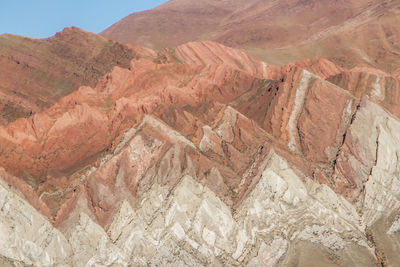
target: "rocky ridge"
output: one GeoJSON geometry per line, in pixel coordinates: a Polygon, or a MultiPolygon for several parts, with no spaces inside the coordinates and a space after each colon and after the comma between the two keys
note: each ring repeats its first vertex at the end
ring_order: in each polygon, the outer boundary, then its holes
{"type": "Polygon", "coordinates": [[[399,138],[400,122],[392,101],[398,85],[398,78],[371,68],[344,69],[325,59],[300,61],[279,67],[255,60],[244,53],[212,42],[193,43],[162,51],[152,59],[133,59],[128,69],[115,67],[93,87],[84,86],[66,96],[53,106],[28,118],[22,118],[0,128],[0,158],[2,183],[0,193],[2,235],[9,237],[0,242],[1,261],[11,264],[94,266],[100,265],[241,266],[310,266],[314,261],[319,265],[384,266],[399,262],[396,252],[400,247],[398,226],[399,202],[399,138]]]}
{"type": "Polygon", "coordinates": [[[98,80],[116,66],[127,68],[133,58],[154,57],[154,52],[138,46],[122,44],[108,40],[100,36],[73,27],[67,28],[48,39],[32,39],[8,34],[0,35],[0,124],[4,125],[21,117],[27,117],[44,110],[55,104],[58,100],[84,85],[95,87],[98,80]]]}

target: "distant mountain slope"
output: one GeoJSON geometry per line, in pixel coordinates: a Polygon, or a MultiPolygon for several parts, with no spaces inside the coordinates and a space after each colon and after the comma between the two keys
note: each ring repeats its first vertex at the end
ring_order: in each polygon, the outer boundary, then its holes
{"type": "Polygon", "coordinates": [[[111,70],[113,66],[129,67],[130,59],[151,55],[149,51],[132,46],[123,45],[81,30],[77,28],[68,28],[48,39],[32,39],[6,34],[0,36],[0,125],[21,117],[28,116],[50,106],[62,97],[70,93],[82,85],[95,86],[98,79],[111,70]]]}
{"type": "Polygon", "coordinates": [[[135,43],[158,49],[165,47],[172,47],[189,41],[200,40],[213,40],[232,47],[244,49],[261,59],[274,64],[285,64],[292,61],[310,58],[326,58],[344,67],[352,67],[359,63],[365,63],[391,72],[398,68],[400,61],[400,30],[398,26],[400,14],[400,2],[393,0],[372,0],[368,1],[360,0],[324,0],[320,1],[312,0],[274,0],[270,1],[256,0],[223,1],[211,0],[203,1],[173,0],[154,9],[130,15],[101,33],[105,37],[122,42],[135,43]]]}

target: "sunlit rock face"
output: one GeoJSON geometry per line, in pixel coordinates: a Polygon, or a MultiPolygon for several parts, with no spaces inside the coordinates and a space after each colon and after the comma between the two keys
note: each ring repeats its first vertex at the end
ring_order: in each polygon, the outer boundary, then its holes
{"type": "Polygon", "coordinates": [[[192,42],[156,53],[143,49],[149,55],[131,60],[129,68],[115,67],[93,87],[83,86],[67,95],[50,107],[27,118],[21,118],[0,127],[0,265],[9,266],[31,265],[38,266],[368,266],[395,266],[399,262],[400,238],[400,123],[395,103],[391,96],[397,95],[398,77],[370,67],[343,68],[325,59],[314,59],[277,66],[256,60],[245,53],[213,42],[192,42]]]}
{"type": "MultiPolygon", "coordinates": [[[[2,213],[2,221],[13,221],[2,227],[4,236],[12,236],[11,241],[2,240],[1,249],[4,256],[28,264],[32,263],[45,265],[62,264],[78,266],[109,265],[128,265],[132,263],[140,266],[153,265],[192,265],[196,266],[213,265],[253,266],[257,265],[272,266],[297,256],[289,250],[301,243],[306,243],[310,246],[317,245],[325,253],[330,253],[341,256],[344,262],[357,263],[350,255],[355,252],[360,257],[372,260],[364,230],[364,225],[360,224],[360,218],[353,206],[326,186],[318,184],[308,179],[304,183],[290,168],[285,160],[272,152],[267,158],[260,181],[233,214],[231,209],[212,191],[188,175],[181,177],[174,188],[154,183],[138,199],[140,205],[131,205],[128,199],[123,200],[116,208],[108,226],[104,228],[95,222],[87,213],[75,211],[78,216],[62,233],[51,226],[47,220],[13,192],[3,186],[4,205],[12,209],[23,208],[21,216],[2,213]],[[34,236],[30,236],[32,232],[28,228],[37,223],[41,224],[34,236]],[[24,216],[32,216],[31,223],[24,216]]],[[[310,250],[302,253],[314,253],[310,250]]]]}

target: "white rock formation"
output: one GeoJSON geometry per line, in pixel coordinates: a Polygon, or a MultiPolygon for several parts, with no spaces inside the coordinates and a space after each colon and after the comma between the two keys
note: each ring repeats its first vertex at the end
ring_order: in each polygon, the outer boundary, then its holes
{"type": "Polygon", "coordinates": [[[7,185],[0,179],[0,255],[27,265],[46,266],[70,266],[70,258],[73,253],[70,245],[62,233],[53,227],[45,217],[40,214],[7,185]]]}
{"type": "Polygon", "coordinates": [[[353,160],[351,160],[354,170],[370,170],[369,175],[366,174],[364,193],[360,203],[363,221],[369,226],[373,225],[377,220],[383,216],[387,216],[400,209],[400,121],[385,111],[379,106],[369,101],[364,101],[349,131],[354,144],[358,144],[355,150],[353,160]]]}
{"type": "Polygon", "coordinates": [[[46,266],[68,264],[70,259],[73,266],[126,266],[130,265],[143,266],[183,266],[226,265],[275,266],[285,254],[290,243],[300,239],[321,244],[332,250],[341,250],[352,242],[351,238],[365,239],[363,229],[356,211],[347,201],[333,193],[328,187],[314,183],[309,179],[305,184],[287,164],[285,160],[273,153],[268,159],[261,180],[233,216],[229,207],[225,204],[211,191],[189,176],[185,176],[170,194],[166,188],[155,183],[142,197],[139,208],[135,209],[125,200],[106,231],[82,212],[79,221],[66,235],[67,239],[24,201],[5,188],[1,188],[1,201],[3,207],[14,205],[13,210],[24,210],[23,216],[15,212],[11,214],[2,211],[0,221],[9,224],[1,228],[3,238],[0,241],[0,252],[6,257],[27,263],[46,266]],[[28,230],[32,223],[43,225],[36,231],[28,230]],[[42,244],[47,241],[48,247],[42,244]],[[28,240],[24,239],[35,234],[28,240]],[[36,218],[31,221],[26,218],[36,218]]]}

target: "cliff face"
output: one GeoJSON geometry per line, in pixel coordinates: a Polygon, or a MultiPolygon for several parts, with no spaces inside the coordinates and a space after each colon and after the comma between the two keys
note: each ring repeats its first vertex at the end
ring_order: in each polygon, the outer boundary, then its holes
{"type": "Polygon", "coordinates": [[[52,106],[28,118],[21,118],[0,128],[0,207],[0,263],[8,264],[86,266],[108,265],[123,266],[245,266],[337,265],[354,266],[396,265],[399,261],[400,237],[399,228],[400,156],[400,122],[397,108],[398,77],[369,67],[346,69],[325,59],[300,61],[283,66],[274,66],[254,59],[244,53],[213,42],[191,42],[172,49],[163,50],[151,58],[132,59],[129,68],[115,67],[100,79],[96,86],[83,86],[64,97],[52,106]]]}

